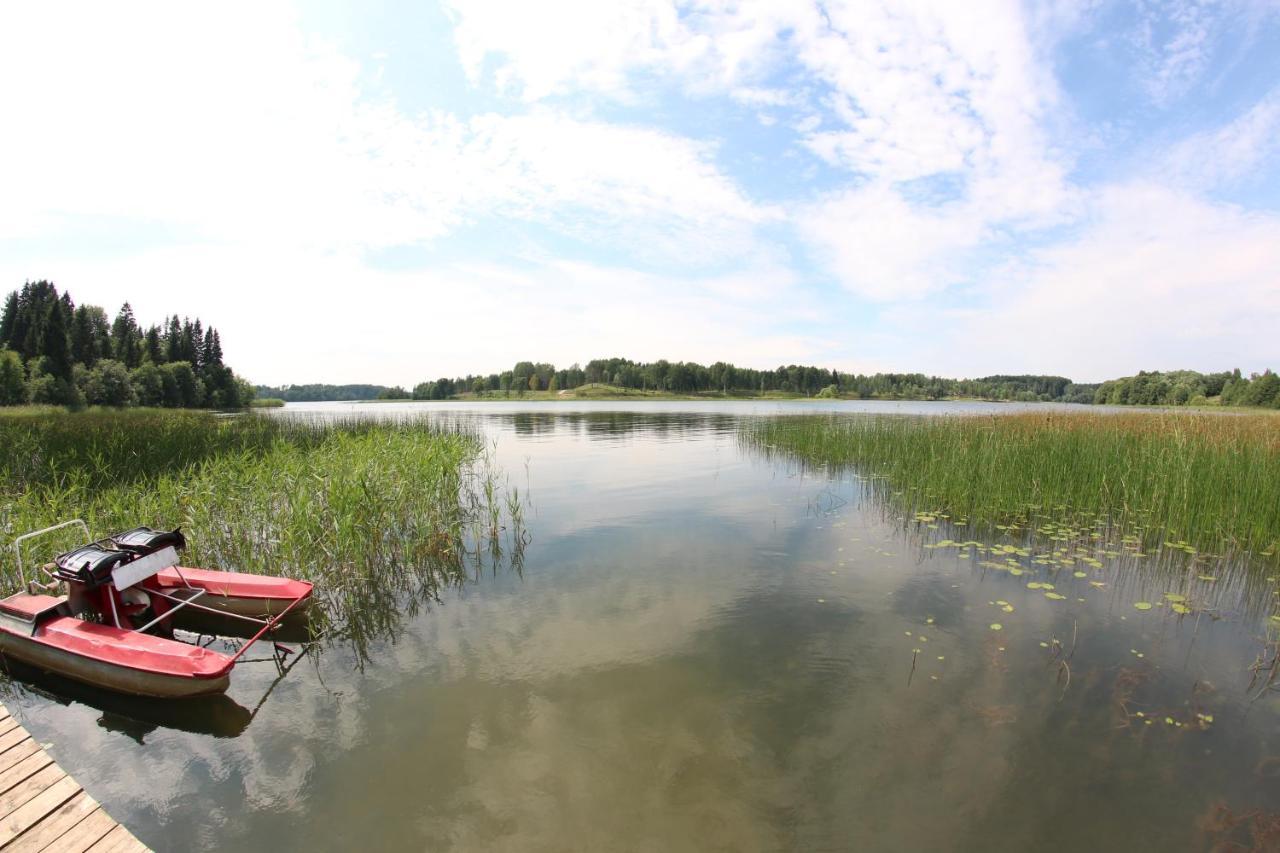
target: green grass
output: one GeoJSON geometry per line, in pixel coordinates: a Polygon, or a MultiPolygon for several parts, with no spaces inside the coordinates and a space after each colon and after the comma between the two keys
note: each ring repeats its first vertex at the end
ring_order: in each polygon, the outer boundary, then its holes
{"type": "Polygon", "coordinates": [[[853,470],[909,510],[928,510],[991,525],[1035,517],[1073,523],[1100,522],[1150,541],[1176,540],[1203,550],[1255,552],[1274,557],[1280,537],[1280,419],[1270,415],[1225,415],[1186,413],[1137,412],[1120,414],[1062,414],[1028,413],[988,416],[916,417],[785,417],[753,421],[742,428],[744,441],[767,452],[782,452],[808,465],[831,470],[853,470]]]}
{"type": "MultiPolygon", "coordinates": [[[[320,624],[364,647],[370,637],[386,634],[417,602],[435,597],[442,586],[461,582],[486,560],[501,557],[501,540],[509,533],[521,545],[519,497],[501,487],[487,461],[483,439],[470,431],[435,426],[421,419],[327,421],[253,415],[224,418],[207,413],[129,410],[77,413],[26,412],[15,416],[0,415],[0,530],[7,544],[20,534],[72,518],[84,518],[96,537],[144,524],[167,528],[181,525],[188,536],[187,564],[315,580],[321,608],[320,624]]],[[[18,587],[15,562],[9,556],[0,575],[9,591],[18,587]]],[[[50,541],[40,559],[76,543],[50,541]]]]}

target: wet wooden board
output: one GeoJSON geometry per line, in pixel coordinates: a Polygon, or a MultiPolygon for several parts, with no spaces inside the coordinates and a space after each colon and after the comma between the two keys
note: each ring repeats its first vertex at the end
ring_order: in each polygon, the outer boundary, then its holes
{"type": "Polygon", "coordinates": [[[9,853],[33,853],[37,851],[79,853],[143,853],[149,849],[114,820],[68,775],[0,704],[0,852],[9,853]]]}

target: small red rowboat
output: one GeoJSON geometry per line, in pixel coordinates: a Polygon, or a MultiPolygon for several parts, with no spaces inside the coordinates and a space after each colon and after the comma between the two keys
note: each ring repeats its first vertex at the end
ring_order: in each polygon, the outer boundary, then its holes
{"type": "Polygon", "coordinates": [[[287,616],[301,612],[309,603],[313,585],[304,581],[178,567],[176,552],[186,544],[180,531],[165,532],[142,528],[94,542],[60,556],[43,570],[50,582],[27,581],[21,546],[25,540],[76,524],[89,536],[87,525],[78,519],[21,537],[14,543],[20,574],[28,588],[0,601],[0,654],[93,685],[135,695],[178,698],[225,692],[235,662],[258,640],[275,632],[287,616]],[[257,629],[235,654],[226,654],[172,638],[174,629],[199,620],[197,615],[222,617],[257,629]],[[66,595],[46,594],[66,588],[66,595]]]}

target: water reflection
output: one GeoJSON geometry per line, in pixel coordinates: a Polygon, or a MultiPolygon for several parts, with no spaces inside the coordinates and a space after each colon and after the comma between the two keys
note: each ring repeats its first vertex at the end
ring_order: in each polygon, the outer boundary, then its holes
{"type": "MultiPolygon", "coordinates": [[[[1102,555],[1103,568],[1036,564],[1044,551],[1022,531],[967,532],[944,519],[927,522],[872,497],[848,476],[801,470],[741,450],[734,436],[736,411],[508,411],[439,409],[437,417],[471,419],[494,443],[494,458],[532,498],[522,572],[484,570],[415,602],[414,584],[388,586],[383,600],[400,614],[361,649],[337,642],[284,679],[240,736],[225,740],[161,725],[138,742],[97,724],[101,711],[29,694],[17,701],[36,736],[63,744],[58,758],[143,839],[160,849],[268,848],[749,850],[910,849],[999,850],[1109,848],[1201,849],[1249,826],[1209,832],[1280,800],[1277,696],[1247,689],[1260,635],[1249,608],[1258,591],[1224,569],[1195,619],[1132,605],[1176,593],[1199,562],[1102,555]],[[973,538],[987,550],[937,545],[973,538]],[[1048,581],[1060,600],[1026,584],[1048,581]]],[[[234,684],[232,701],[251,709],[274,675],[263,669],[234,684]]]]}
{"type": "Polygon", "coordinates": [[[226,695],[198,697],[182,702],[163,702],[148,698],[129,696],[99,689],[19,662],[5,660],[5,675],[19,681],[28,695],[23,697],[25,703],[33,697],[66,706],[76,703],[101,712],[96,723],[105,730],[124,734],[141,746],[145,745],[147,737],[161,727],[221,738],[233,738],[243,733],[252,719],[252,711],[226,695]]]}

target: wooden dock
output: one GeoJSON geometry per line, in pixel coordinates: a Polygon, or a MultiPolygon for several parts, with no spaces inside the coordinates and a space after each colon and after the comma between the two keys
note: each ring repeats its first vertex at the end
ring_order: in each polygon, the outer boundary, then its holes
{"type": "Polygon", "coordinates": [[[114,820],[71,778],[0,704],[0,852],[67,851],[101,853],[136,853],[149,850],[125,828],[114,820]]]}

